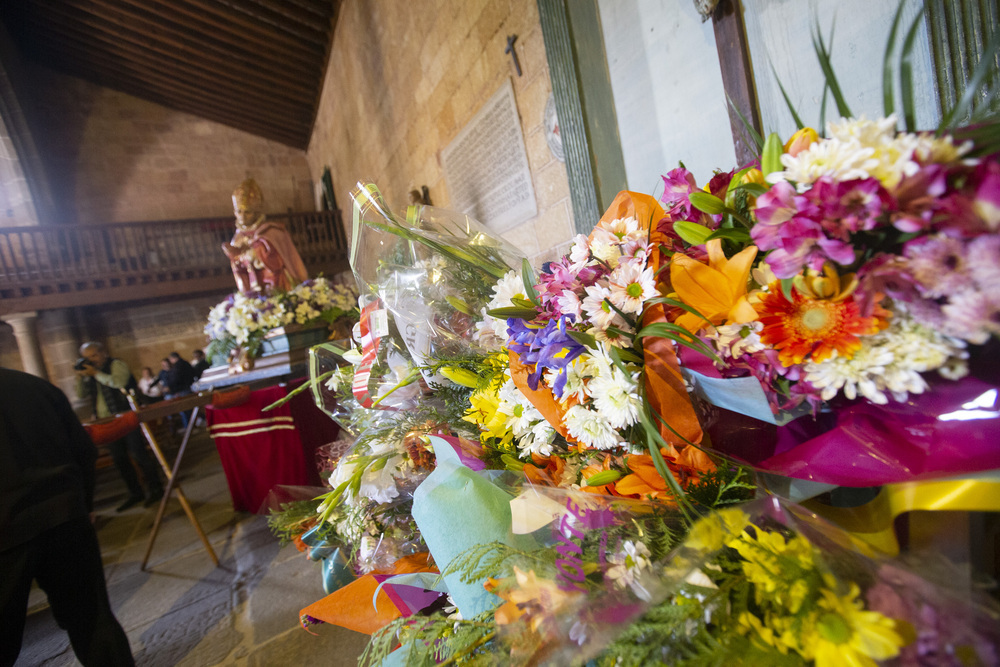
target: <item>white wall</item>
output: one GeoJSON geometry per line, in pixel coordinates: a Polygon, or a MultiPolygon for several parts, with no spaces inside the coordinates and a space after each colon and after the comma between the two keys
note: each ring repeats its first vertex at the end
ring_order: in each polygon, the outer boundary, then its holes
{"type": "MultiPolygon", "coordinates": [[[[882,76],[883,57],[897,4],[892,0],[742,0],[747,33],[765,132],[777,131],[783,139],[795,131],[795,125],[775,79],[777,74],[803,122],[818,129],[824,81],[814,50],[812,38],[818,24],[829,49],[829,35],[833,28],[832,62],[847,103],[854,116],[878,117],[883,115],[882,76]]],[[[925,22],[921,21],[915,40],[913,58],[917,129],[934,129],[940,120],[925,22]]],[[[922,10],[922,3],[916,0],[906,0],[906,6],[896,40],[898,50],[912,21],[922,10]]],[[[828,95],[826,121],[835,120],[839,115],[832,97],[828,95]]],[[[899,94],[897,89],[895,106],[901,117],[899,94]]]]}
{"type": "Polygon", "coordinates": [[[659,196],[663,189],[661,176],[683,161],[701,186],[710,179],[714,169],[728,170],[736,166],[732,137],[712,23],[702,22],[692,0],[598,0],[628,185],[631,190],[659,196]]]}

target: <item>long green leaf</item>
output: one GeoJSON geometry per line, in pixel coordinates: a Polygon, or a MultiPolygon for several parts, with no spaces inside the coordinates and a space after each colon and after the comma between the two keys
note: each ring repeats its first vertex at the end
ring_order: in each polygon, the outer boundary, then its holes
{"type": "Polygon", "coordinates": [[[832,28],[830,38],[831,46],[828,50],[817,25],[813,37],[814,48],[826,81],[837,105],[839,114],[846,119],[853,116],[847,104],[835,74],[831,59],[833,35],[832,28]]]}
{"type": "Polygon", "coordinates": [[[729,95],[727,93],[727,100],[731,108],[735,111],[741,122],[745,131],[749,134],[755,145],[758,152],[762,150],[764,144],[764,140],[760,133],[759,133],[747,119],[729,95]]]}
{"type": "Polygon", "coordinates": [[[967,83],[962,96],[956,104],[944,117],[939,127],[939,135],[942,131],[953,129],[954,125],[967,115],[976,97],[992,66],[997,53],[1000,49],[1000,29],[995,29],[993,35],[981,54],[981,59],[967,83]]]}
{"type": "Polygon", "coordinates": [[[734,191],[743,190],[754,196],[758,197],[768,192],[769,188],[758,183],[751,182],[739,185],[734,188],[734,191]]]}
{"type": "Polygon", "coordinates": [[[526,295],[531,302],[537,306],[539,303],[537,291],[535,289],[535,278],[533,270],[528,259],[524,258],[522,261],[522,279],[524,286],[526,295]]]}
{"type": "Polygon", "coordinates": [[[772,64],[772,73],[778,85],[787,107],[791,114],[796,124],[797,129],[801,129],[805,127],[804,123],[798,113],[790,99],[785,89],[772,64]]]}
{"type": "Polygon", "coordinates": [[[903,110],[904,124],[907,132],[916,132],[915,105],[913,87],[913,71],[912,57],[916,34],[923,18],[922,13],[917,15],[910,27],[905,38],[900,57],[900,70],[901,104],[903,110]]]}
{"type": "Polygon", "coordinates": [[[597,343],[596,339],[593,335],[583,332],[567,329],[566,333],[571,338],[578,343],[590,349],[597,349],[597,343]]]}
{"type": "Polygon", "coordinates": [[[711,240],[719,238],[724,239],[731,240],[737,243],[742,244],[748,243],[753,239],[745,229],[731,228],[726,229],[720,228],[712,233],[707,240],[711,240]]]}
{"type": "Polygon", "coordinates": [[[884,116],[890,116],[894,111],[894,84],[892,72],[892,53],[895,47],[895,43],[898,27],[902,17],[906,0],[900,0],[897,9],[888,38],[883,60],[883,106],[884,116]]]}

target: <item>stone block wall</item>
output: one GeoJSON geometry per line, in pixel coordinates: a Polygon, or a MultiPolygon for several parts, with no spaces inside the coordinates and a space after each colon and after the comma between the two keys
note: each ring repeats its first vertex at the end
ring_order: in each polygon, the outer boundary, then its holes
{"type": "MultiPolygon", "coordinates": [[[[113,90],[34,66],[32,76],[37,83],[33,128],[63,204],[64,214],[80,224],[175,219],[232,215],[231,192],[249,175],[256,179],[263,191],[268,212],[315,210],[313,187],[305,152],[113,90]]],[[[246,104],[247,100],[233,100],[233,104],[246,104]]]]}
{"type": "Polygon", "coordinates": [[[329,165],[339,208],[349,207],[348,193],[359,179],[375,180],[394,209],[404,206],[411,186],[428,185],[433,204],[447,208],[449,197],[441,166],[441,152],[508,77],[512,80],[540,214],[503,235],[539,265],[567,250],[573,227],[565,165],[554,158],[544,138],[544,109],[552,88],[535,0],[439,0],[411,4],[390,0],[345,0],[341,7],[317,119],[306,157],[316,180],[329,165]],[[515,44],[523,75],[517,76],[511,56],[505,53],[508,35],[518,35],[515,44]]]}

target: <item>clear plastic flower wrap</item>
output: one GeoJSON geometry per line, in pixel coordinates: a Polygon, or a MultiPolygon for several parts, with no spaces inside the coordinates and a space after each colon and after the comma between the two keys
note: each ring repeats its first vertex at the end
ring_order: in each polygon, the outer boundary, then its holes
{"type": "MultiPolygon", "coordinates": [[[[430,206],[410,206],[403,215],[392,214],[375,184],[360,183],[351,194],[354,204],[351,263],[362,292],[379,297],[391,316],[403,344],[416,364],[424,367],[435,360],[458,357],[475,345],[472,341],[476,323],[483,318],[483,309],[490,300],[497,280],[522,264],[523,255],[507,242],[489,233],[482,225],[462,213],[430,206]]],[[[440,374],[425,372],[425,380],[439,384],[447,383],[440,374]]]]}
{"type": "Polygon", "coordinates": [[[554,489],[531,489],[531,504],[554,517],[543,529],[555,535],[554,561],[529,554],[511,556],[512,575],[491,583],[491,588],[506,601],[493,613],[498,627],[499,650],[511,656],[510,664],[652,664],[863,665],[888,664],[926,665],[997,664],[996,646],[1000,640],[1000,615],[994,601],[957,591],[938,568],[932,581],[926,563],[913,567],[896,560],[879,559],[863,543],[797,505],[773,497],[718,511],[695,522],[679,547],[665,552],[673,540],[672,528],[680,528],[679,515],[656,505],[554,489]]]}

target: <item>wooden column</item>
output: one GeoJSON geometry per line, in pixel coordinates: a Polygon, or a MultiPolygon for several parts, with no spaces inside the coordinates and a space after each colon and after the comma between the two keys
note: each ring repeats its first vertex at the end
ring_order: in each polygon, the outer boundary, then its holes
{"type": "Polygon", "coordinates": [[[762,129],[743,15],[741,0],[721,0],[716,7],[712,17],[724,88],[728,96],[727,104],[738,166],[743,165],[758,157],[758,149],[739,116],[736,109],[758,133],[762,133],[762,129]]]}

